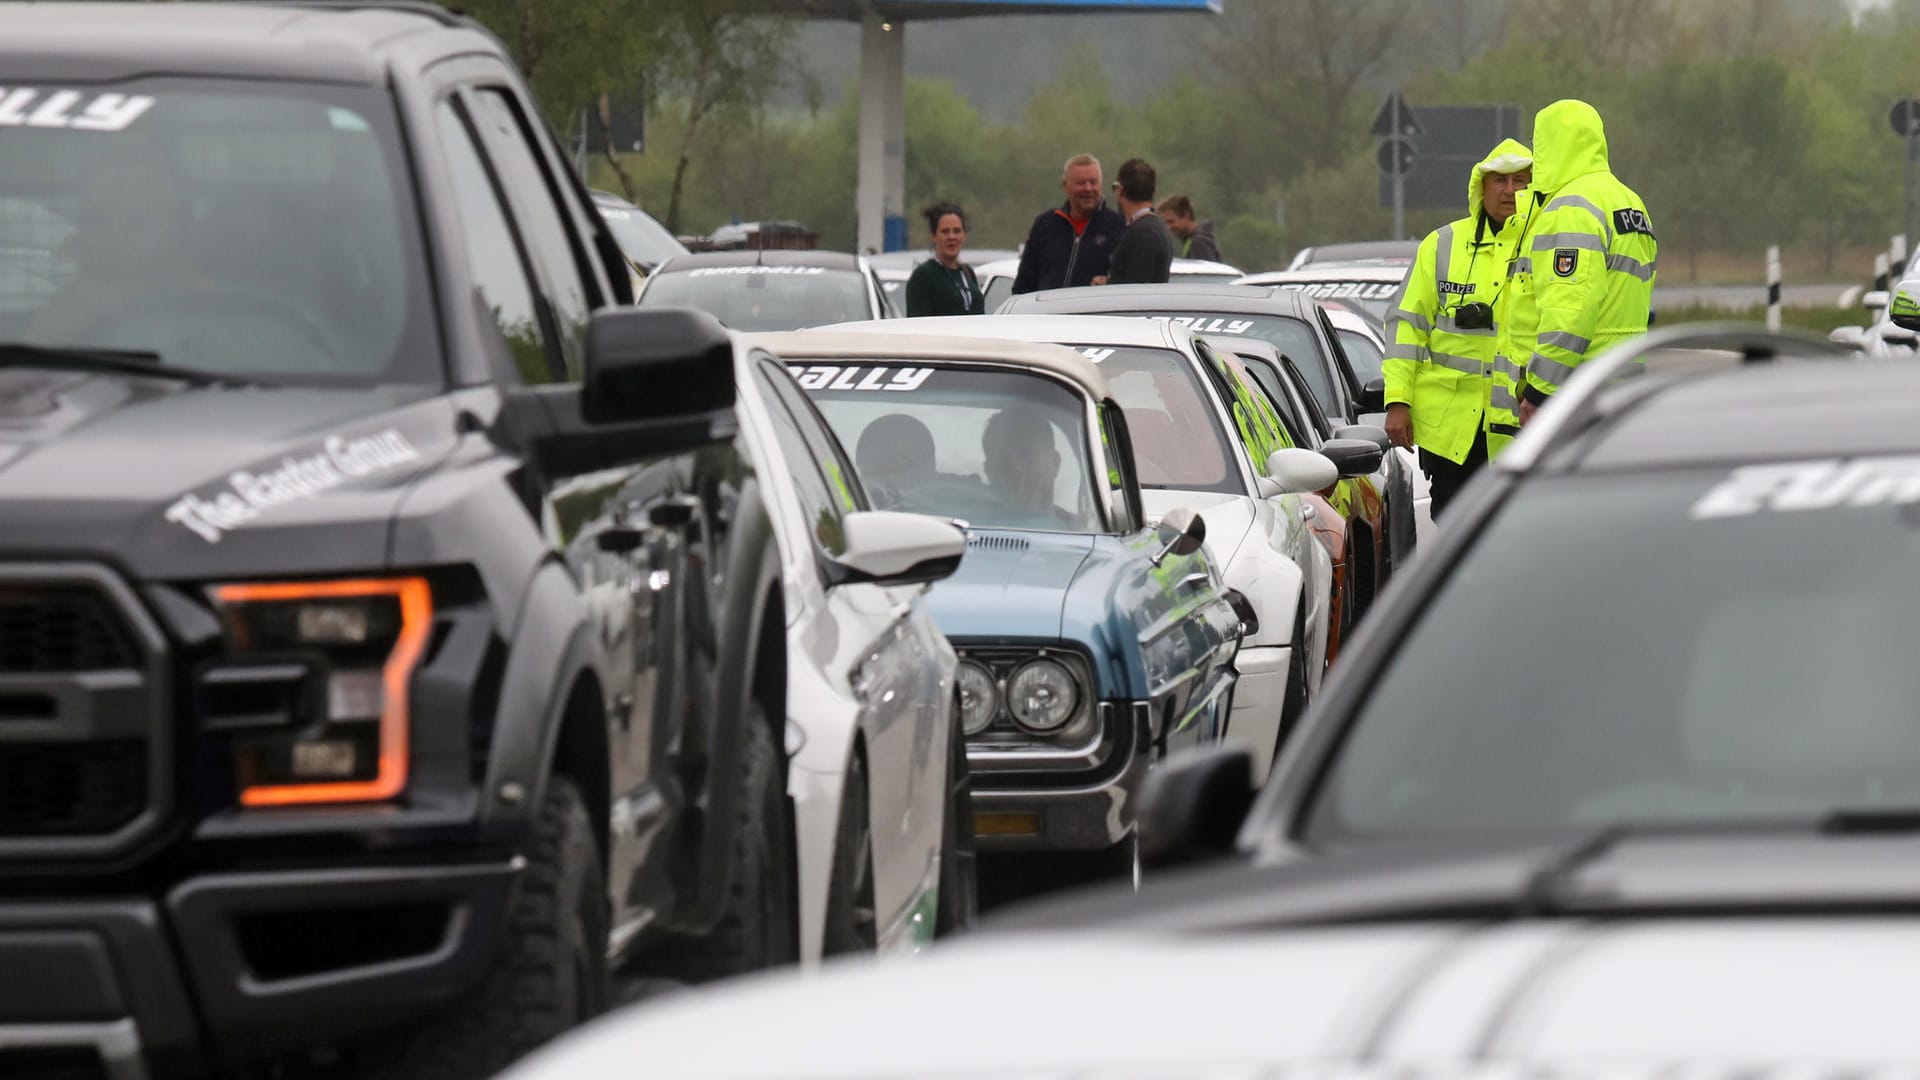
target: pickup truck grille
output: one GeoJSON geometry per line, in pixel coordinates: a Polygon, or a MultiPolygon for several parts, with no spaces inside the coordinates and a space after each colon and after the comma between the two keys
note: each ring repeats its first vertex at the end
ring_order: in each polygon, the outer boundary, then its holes
{"type": "Polygon", "coordinates": [[[147,806],[146,755],[143,740],[111,740],[68,744],[26,744],[7,746],[0,753],[0,837],[27,837],[106,834],[132,823],[147,806]]]}
{"type": "Polygon", "coordinates": [[[97,857],[121,854],[151,833],[168,807],[172,713],[166,639],[130,588],[107,568],[88,564],[0,564],[0,859],[97,857]]]}
{"type": "Polygon", "coordinates": [[[59,587],[36,589],[0,586],[0,674],[27,673],[65,673],[126,668],[137,664],[137,655],[118,618],[101,595],[81,588],[59,587]]]}

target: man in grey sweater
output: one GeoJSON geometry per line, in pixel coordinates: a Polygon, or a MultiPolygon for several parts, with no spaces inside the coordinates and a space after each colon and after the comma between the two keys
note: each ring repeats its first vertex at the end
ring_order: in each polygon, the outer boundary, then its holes
{"type": "Polygon", "coordinates": [[[1213,221],[1209,220],[1197,220],[1189,196],[1177,193],[1162,200],[1157,211],[1167,225],[1174,239],[1180,246],[1176,253],[1176,257],[1219,262],[1223,261],[1214,233],[1213,221]]]}
{"type": "Polygon", "coordinates": [[[1114,187],[1121,216],[1128,223],[1112,252],[1105,284],[1164,283],[1169,280],[1173,246],[1171,234],[1163,220],[1154,212],[1155,170],[1143,159],[1133,158],[1121,164],[1114,187]]]}

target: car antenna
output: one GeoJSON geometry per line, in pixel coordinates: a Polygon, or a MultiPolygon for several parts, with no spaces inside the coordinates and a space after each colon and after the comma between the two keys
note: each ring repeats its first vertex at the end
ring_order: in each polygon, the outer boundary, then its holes
{"type": "Polygon", "coordinates": [[[1558,886],[1572,873],[1591,860],[1603,854],[1627,834],[1628,828],[1616,825],[1600,829],[1584,837],[1566,849],[1552,856],[1529,875],[1525,886],[1516,902],[1517,914],[1522,917],[1539,917],[1549,914],[1555,909],[1558,886]]]}

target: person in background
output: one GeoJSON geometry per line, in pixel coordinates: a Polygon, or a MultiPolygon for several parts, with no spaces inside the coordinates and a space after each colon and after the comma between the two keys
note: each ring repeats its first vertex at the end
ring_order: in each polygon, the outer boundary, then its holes
{"type": "Polygon", "coordinates": [[[959,261],[967,233],[965,214],[959,206],[949,203],[935,203],[923,211],[931,233],[933,257],[915,268],[906,285],[907,316],[975,315],[984,313],[984,299],[973,268],[959,261]]]}
{"type": "Polygon", "coordinates": [[[1154,168],[1143,159],[1133,158],[1122,164],[1114,186],[1121,213],[1128,225],[1113,250],[1105,282],[1096,280],[1095,284],[1164,283],[1169,281],[1174,242],[1167,225],[1153,210],[1156,179],[1154,168]]]}
{"type": "Polygon", "coordinates": [[[1489,456],[1489,445],[1511,436],[1518,402],[1507,387],[1493,382],[1497,336],[1494,311],[1524,220],[1517,212],[1519,197],[1530,181],[1533,158],[1525,145],[1507,138],[1471,169],[1467,191],[1469,214],[1428,234],[1422,241],[1387,319],[1389,346],[1383,366],[1388,438],[1401,447],[1417,448],[1421,467],[1431,480],[1432,510],[1437,519],[1489,456]]]}
{"type": "Polygon", "coordinates": [[[1175,254],[1180,258],[1224,262],[1214,234],[1214,226],[1211,220],[1197,221],[1190,198],[1184,194],[1176,194],[1161,200],[1158,211],[1178,245],[1175,254]]]}
{"type": "Polygon", "coordinates": [[[1120,214],[1107,206],[1101,195],[1103,174],[1099,161],[1088,153],[1070,157],[1063,167],[1062,184],[1067,200],[1059,207],[1042,212],[1033,222],[1024,245],[1011,293],[1018,294],[1056,288],[1102,283],[1108,271],[1110,255],[1126,224],[1120,214]]]}

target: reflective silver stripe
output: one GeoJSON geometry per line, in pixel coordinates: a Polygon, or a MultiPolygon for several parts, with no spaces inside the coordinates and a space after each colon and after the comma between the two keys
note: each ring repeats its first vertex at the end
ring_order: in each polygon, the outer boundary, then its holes
{"type": "Polygon", "coordinates": [[[1504,374],[1516,382],[1524,376],[1525,370],[1523,366],[1515,363],[1503,356],[1496,356],[1492,362],[1492,370],[1497,373],[1504,374]]]}
{"type": "Polygon", "coordinates": [[[1401,308],[1396,308],[1391,312],[1394,318],[1412,325],[1416,328],[1423,331],[1432,331],[1433,323],[1426,315],[1401,308]]]}
{"type": "Polygon", "coordinates": [[[1586,210],[1595,217],[1600,224],[1603,232],[1610,242],[1613,235],[1612,223],[1609,215],[1593,202],[1580,195],[1562,195],[1551,200],[1545,207],[1543,212],[1548,212],[1565,207],[1577,207],[1586,210]]]}
{"type": "Polygon", "coordinates": [[[1485,364],[1479,360],[1430,350],[1427,359],[1430,363],[1464,373],[1476,375],[1484,374],[1485,364]]]}
{"type": "Polygon", "coordinates": [[[1383,359],[1394,360],[1405,360],[1420,362],[1425,358],[1426,349],[1421,346],[1396,342],[1386,349],[1383,359]]]}
{"type": "Polygon", "coordinates": [[[1522,256],[1511,261],[1509,268],[1509,275],[1517,273],[1532,273],[1532,264],[1530,256],[1522,256]]]}
{"type": "Polygon", "coordinates": [[[1486,430],[1492,434],[1511,436],[1517,436],[1521,430],[1518,425],[1497,424],[1489,423],[1486,430]]]}
{"type": "MultiPolygon", "coordinates": [[[[1453,235],[1453,228],[1450,224],[1440,229],[1437,236],[1437,250],[1435,272],[1436,286],[1450,279],[1450,269],[1453,235]]],[[[1445,299],[1443,294],[1441,300],[1445,299]]]]}
{"type": "Polygon", "coordinates": [[[1564,384],[1576,371],[1576,367],[1555,361],[1535,351],[1528,365],[1530,374],[1537,374],[1556,386],[1564,384]]]}
{"type": "Polygon", "coordinates": [[[1536,235],[1532,245],[1532,251],[1574,248],[1605,252],[1608,245],[1604,239],[1591,234],[1575,232],[1562,232],[1536,235]]]}
{"type": "Polygon", "coordinates": [[[1495,384],[1492,388],[1490,401],[1493,407],[1517,411],[1519,407],[1518,401],[1511,391],[1507,387],[1495,384]]]}
{"type": "Polygon", "coordinates": [[[1492,337],[1497,336],[1497,330],[1493,327],[1470,329],[1458,327],[1456,316],[1452,313],[1442,314],[1439,320],[1439,330],[1461,336],[1480,337],[1492,337]]]}
{"type": "Polygon", "coordinates": [[[1627,256],[1615,254],[1608,254],[1605,261],[1607,269],[1628,274],[1644,282],[1650,282],[1653,278],[1656,270],[1657,260],[1644,263],[1627,256]]]}
{"type": "Polygon", "coordinates": [[[1550,345],[1564,348],[1574,353],[1584,355],[1591,347],[1591,340],[1568,332],[1555,331],[1540,333],[1537,340],[1540,345],[1550,345]]]}

